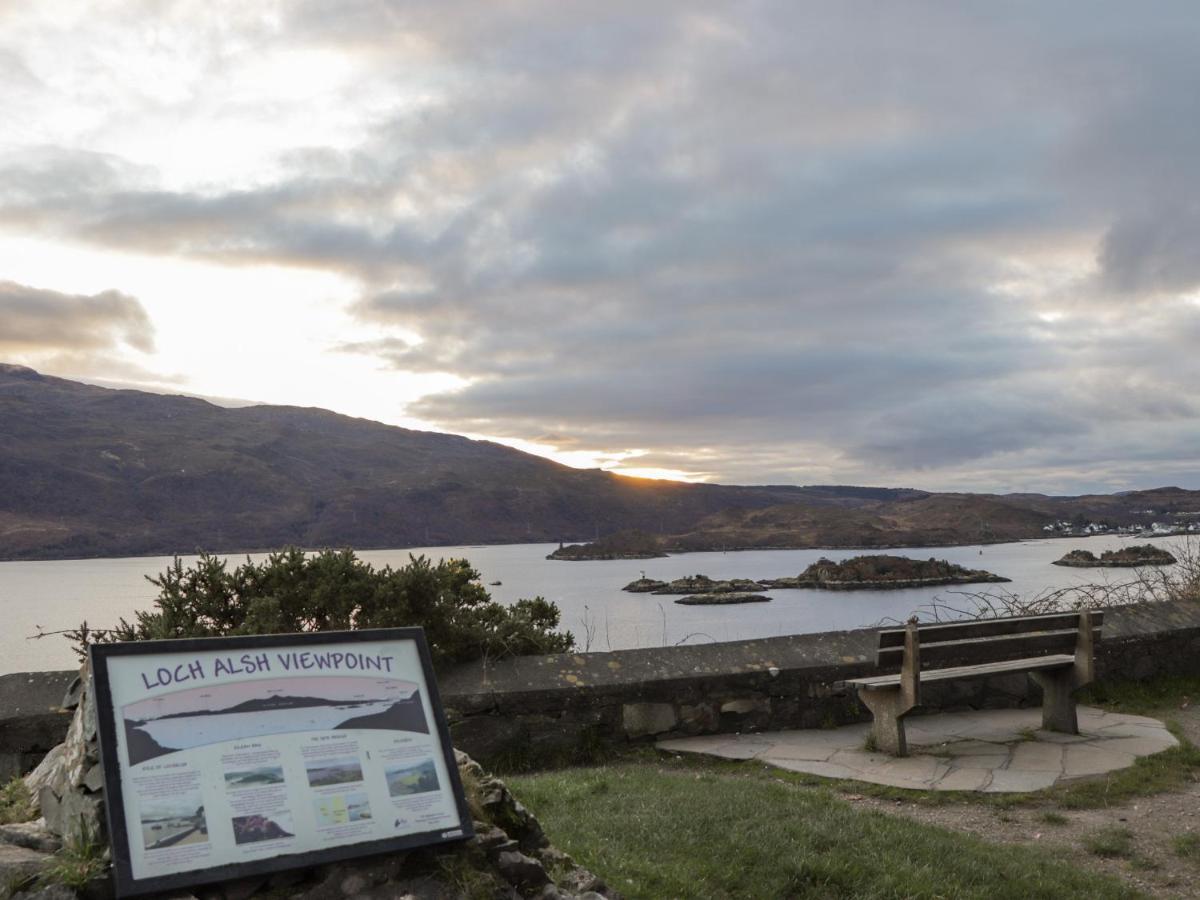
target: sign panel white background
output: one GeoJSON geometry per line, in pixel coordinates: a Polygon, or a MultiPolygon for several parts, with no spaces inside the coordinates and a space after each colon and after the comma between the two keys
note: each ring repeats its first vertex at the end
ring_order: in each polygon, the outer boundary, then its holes
{"type": "Polygon", "coordinates": [[[462,834],[462,823],[416,641],[412,640],[357,640],[340,643],[305,643],[108,657],[106,661],[131,873],[134,881],[437,831],[446,839],[462,834]]]}

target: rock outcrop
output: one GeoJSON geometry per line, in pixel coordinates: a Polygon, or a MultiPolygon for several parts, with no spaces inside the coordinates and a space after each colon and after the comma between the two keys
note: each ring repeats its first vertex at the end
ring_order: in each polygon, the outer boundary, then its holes
{"type": "Polygon", "coordinates": [[[769,602],[770,598],[761,594],[743,593],[709,593],[687,596],[673,601],[682,605],[716,605],[737,604],[761,602],[769,602]]]}
{"type": "Polygon", "coordinates": [[[655,579],[647,578],[644,576],[626,585],[621,590],[634,593],[650,593],[666,587],[667,583],[663,581],[655,579]]]}
{"type": "Polygon", "coordinates": [[[676,579],[661,587],[653,590],[654,594],[664,595],[683,594],[688,595],[730,593],[750,593],[764,590],[763,584],[747,579],[714,580],[701,574],[676,579]]]}
{"type": "Polygon", "coordinates": [[[47,831],[65,841],[89,838],[104,839],[105,817],[103,802],[103,772],[101,767],[97,726],[97,716],[93,692],[86,687],[90,674],[85,663],[79,675],[69,686],[62,707],[75,712],[65,740],[51,750],[38,766],[24,779],[31,796],[36,797],[47,831]]]}
{"type": "Polygon", "coordinates": [[[1062,566],[1087,568],[1096,567],[1132,567],[1171,565],[1177,562],[1176,558],[1169,552],[1150,544],[1105,551],[1098,557],[1090,551],[1081,549],[1072,550],[1052,564],[1062,566]]]}

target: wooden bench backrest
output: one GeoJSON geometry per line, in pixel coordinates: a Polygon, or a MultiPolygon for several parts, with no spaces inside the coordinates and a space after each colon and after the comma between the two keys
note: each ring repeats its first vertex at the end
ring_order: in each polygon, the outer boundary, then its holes
{"type": "MultiPolygon", "coordinates": [[[[1095,644],[1099,642],[1104,615],[1101,610],[1020,617],[1011,617],[954,623],[919,624],[914,628],[921,668],[936,668],[945,666],[1006,661],[1055,654],[1074,654],[1082,650],[1090,657],[1095,644]],[[1091,636],[1083,634],[1083,615],[1090,619],[1091,636]]],[[[878,666],[900,666],[905,657],[905,644],[908,627],[879,631],[878,666]]]]}

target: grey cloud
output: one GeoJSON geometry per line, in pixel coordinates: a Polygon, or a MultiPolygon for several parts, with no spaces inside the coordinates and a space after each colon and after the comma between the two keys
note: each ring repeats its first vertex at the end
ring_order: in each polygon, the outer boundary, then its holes
{"type": "Polygon", "coordinates": [[[732,4],[395,3],[358,0],[345,4],[291,3],[276,38],[369,58],[374,81],[401,85],[418,69],[426,101],[396,106],[352,149],[295,148],[274,179],[240,191],[167,191],[147,170],[101,154],[48,150],[0,162],[0,224],[104,246],[241,264],[276,263],[340,271],[363,286],[354,316],[418,333],[423,340],[331,341],[332,351],[367,355],[396,370],[455,372],[466,387],[425,398],[408,410],[443,427],[601,451],[646,450],[642,463],[744,481],[882,481],[986,487],[1022,470],[1031,482],[1080,483],[1068,460],[1099,482],[1118,477],[1117,445],[1146,473],[1185,472],[1200,413],[1186,395],[1197,372],[1185,336],[1198,333],[1197,312],[1177,297],[1200,283],[1191,237],[1200,227],[1200,116],[1195,115],[1200,20],[1191,2],[1161,4],[1152,17],[1118,3],[954,7],[938,3],[732,4]],[[1015,266],[1038,268],[1057,246],[1092,248],[1097,269],[1057,287],[1047,299],[1001,290],[1015,266]],[[1060,326],[1036,318],[1045,306],[1071,311],[1060,326]],[[1155,451],[1134,450],[1129,433],[1155,451]]]}
{"type": "Polygon", "coordinates": [[[112,289],[92,295],[72,294],[36,288],[3,280],[0,284],[0,350],[6,352],[61,351],[73,352],[111,349],[122,343],[146,352],[153,349],[153,327],[145,310],[136,298],[112,289]]]}
{"type": "Polygon", "coordinates": [[[1100,252],[1100,262],[1107,285],[1124,296],[1136,296],[1143,293],[1174,293],[1188,291],[1200,285],[1200,203],[1194,206],[1165,204],[1143,214],[1123,216],[1106,234],[1100,252]]]}
{"type": "Polygon", "coordinates": [[[1086,438],[1093,428],[1091,418],[1077,411],[1065,410],[1050,397],[1020,396],[1007,392],[973,391],[957,386],[949,391],[928,393],[872,419],[869,435],[859,433],[855,456],[861,460],[889,468],[915,471],[935,470],[949,465],[975,461],[1033,446],[1042,446],[1064,440],[1079,441],[1086,438]]]}
{"type": "Polygon", "coordinates": [[[57,148],[39,147],[0,156],[0,224],[137,252],[177,254],[237,263],[281,263],[367,274],[377,268],[392,271],[426,244],[407,223],[390,221],[381,227],[376,224],[388,199],[380,199],[381,184],[370,171],[356,171],[340,156],[323,156],[323,167],[260,188],[212,193],[192,193],[158,188],[152,171],[107,154],[57,148]]]}

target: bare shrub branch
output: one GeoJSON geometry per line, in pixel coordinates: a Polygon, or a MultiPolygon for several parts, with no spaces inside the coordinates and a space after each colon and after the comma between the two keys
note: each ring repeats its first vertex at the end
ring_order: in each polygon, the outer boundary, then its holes
{"type": "Polygon", "coordinates": [[[875,627],[900,625],[912,618],[922,622],[940,622],[1022,616],[1180,600],[1200,601],[1200,541],[1189,535],[1171,545],[1170,550],[1177,560],[1176,565],[1160,567],[1148,566],[1127,570],[1120,581],[1106,575],[1098,582],[1040,591],[1032,596],[1025,596],[1006,589],[988,589],[977,591],[947,591],[914,610],[910,616],[903,619],[887,617],[877,622],[875,627]]]}

